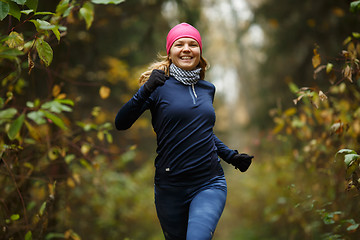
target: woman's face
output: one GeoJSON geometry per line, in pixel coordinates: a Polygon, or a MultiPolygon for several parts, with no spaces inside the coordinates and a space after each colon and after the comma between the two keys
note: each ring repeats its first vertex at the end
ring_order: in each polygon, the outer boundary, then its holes
{"type": "Polygon", "coordinates": [[[200,61],[200,56],[201,54],[200,47],[197,41],[191,38],[180,38],[174,42],[171,48],[170,47],[169,57],[171,60],[176,66],[185,70],[191,70],[195,69],[198,65],[200,61]]]}

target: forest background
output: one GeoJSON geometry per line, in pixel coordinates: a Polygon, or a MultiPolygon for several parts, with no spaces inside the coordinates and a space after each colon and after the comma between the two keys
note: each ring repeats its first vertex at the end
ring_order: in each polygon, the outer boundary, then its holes
{"type": "Polygon", "coordinates": [[[338,0],[297,1],[283,0],[201,0],[66,0],[56,1],[34,0],[0,0],[0,221],[0,239],[129,239],[140,240],[163,239],[153,203],[153,181],[156,144],[149,113],[145,113],[129,130],[121,132],[114,131],[113,120],[118,110],[137,90],[139,76],[156,57],[158,53],[165,54],[165,37],[170,28],[179,22],[189,22],[202,32],[205,57],[211,66],[205,78],[217,87],[215,105],[217,116],[215,132],[230,148],[256,155],[252,165],[246,173],[242,173],[223,163],[228,183],[228,201],[213,239],[360,239],[359,181],[360,103],[360,75],[359,70],[360,42],[360,1],[338,0]]]}

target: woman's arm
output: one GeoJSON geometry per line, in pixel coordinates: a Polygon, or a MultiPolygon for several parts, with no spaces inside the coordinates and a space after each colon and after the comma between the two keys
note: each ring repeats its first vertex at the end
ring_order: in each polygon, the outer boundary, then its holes
{"type": "Polygon", "coordinates": [[[115,126],[117,130],[125,130],[131,127],[134,123],[142,114],[145,110],[149,108],[149,103],[146,101],[148,100],[151,93],[144,88],[144,86],[141,86],[137,93],[119,110],[115,118],[115,126]]]}
{"type": "Polygon", "coordinates": [[[167,78],[163,70],[154,69],[148,79],[143,86],[141,86],[137,93],[120,109],[115,118],[115,123],[116,129],[121,130],[125,130],[131,127],[135,121],[139,118],[144,111],[149,108],[149,102],[148,100],[153,91],[158,87],[164,85],[167,78]]]}
{"type": "Polygon", "coordinates": [[[239,154],[237,150],[232,150],[229,148],[217,138],[215,134],[212,135],[214,135],[215,143],[217,150],[218,156],[222,158],[225,162],[234,166],[242,172],[244,172],[248,169],[252,162],[252,158],[255,156],[250,156],[244,153],[239,154]]]}
{"type": "Polygon", "coordinates": [[[227,146],[214,134],[213,134],[215,142],[215,144],[217,148],[217,152],[219,157],[223,159],[224,161],[229,162],[230,159],[236,154],[237,154],[237,151],[231,149],[227,146]]]}

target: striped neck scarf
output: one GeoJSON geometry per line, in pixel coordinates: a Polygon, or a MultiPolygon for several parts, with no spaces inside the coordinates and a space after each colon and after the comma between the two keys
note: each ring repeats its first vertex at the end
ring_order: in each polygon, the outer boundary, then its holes
{"type": "Polygon", "coordinates": [[[171,64],[170,67],[170,75],[175,77],[175,79],[182,83],[186,85],[192,85],[197,83],[200,79],[200,74],[201,68],[199,68],[192,70],[184,70],[178,67],[174,64],[171,64]]]}

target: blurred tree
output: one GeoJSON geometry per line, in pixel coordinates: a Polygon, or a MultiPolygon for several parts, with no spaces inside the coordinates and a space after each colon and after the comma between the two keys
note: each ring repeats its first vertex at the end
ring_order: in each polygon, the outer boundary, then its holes
{"type": "MultiPolygon", "coordinates": [[[[112,133],[112,122],[117,110],[138,88],[137,79],[144,66],[153,60],[159,49],[164,49],[166,33],[170,27],[168,21],[196,21],[197,4],[190,1],[142,1],[102,0],[72,1],[0,0],[0,86],[0,182],[3,187],[0,191],[0,235],[6,239],[79,239],[91,235],[93,239],[122,239],[131,236],[141,239],[158,238],[161,229],[153,227],[154,212],[138,207],[152,195],[152,164],[145,164],[151,158],[146,149],[138,150],[134,144],[145,143],[150,138],[154,138],[148,119],[143,117],[130,133],[112,133]],[[175,17],[164,17],[165,4],[169,2],[178,7],[179,11],[175,17]],[[147,191],[137,191],[139,185],[147,191]],[[94,219],[94,212],[99,214],[99,219],[94,219]],[[113,226],[121,225],[117,232],[113,226]],[[135,225],[142,226],[139,232],[135,225]]],[[[148,144],[144,144],[153,152],[155,148],[148,144]]]]}
{"type": "Polygon", "coordinates": [[[345,40],[346,37],[351,34],[359,20],[359,15],[352,13],[348,13],[349,5],[349,1],[310,1],[266,0],[257,5],[249,3],[254,13],[253,24],[258,24],[261,28],[264,34],[263,43],[262,43],[264,55],[260,62],[260,67],[257,74],[252,77],[245,80],[247,85],[255,91],[248,91],[243,94],[252,94],[247,96],[252,100],[249,104],[249,108],[252,109],[252,118],[257,126],[267,127],[271,123],[268,112],[270,108],[280,104],[286,107],[291,105],[292,101],[283,101],[283,99],[291,99],[290,93],[287,90],[287,83],[292,82],[300,86],[310,86],[314,85],[311,69],[311,60],[315,46],[320,46],[319,50],[326,60],[331,61],[337,59],[337,54],[340,50],[339,43],[345,40]]]}

